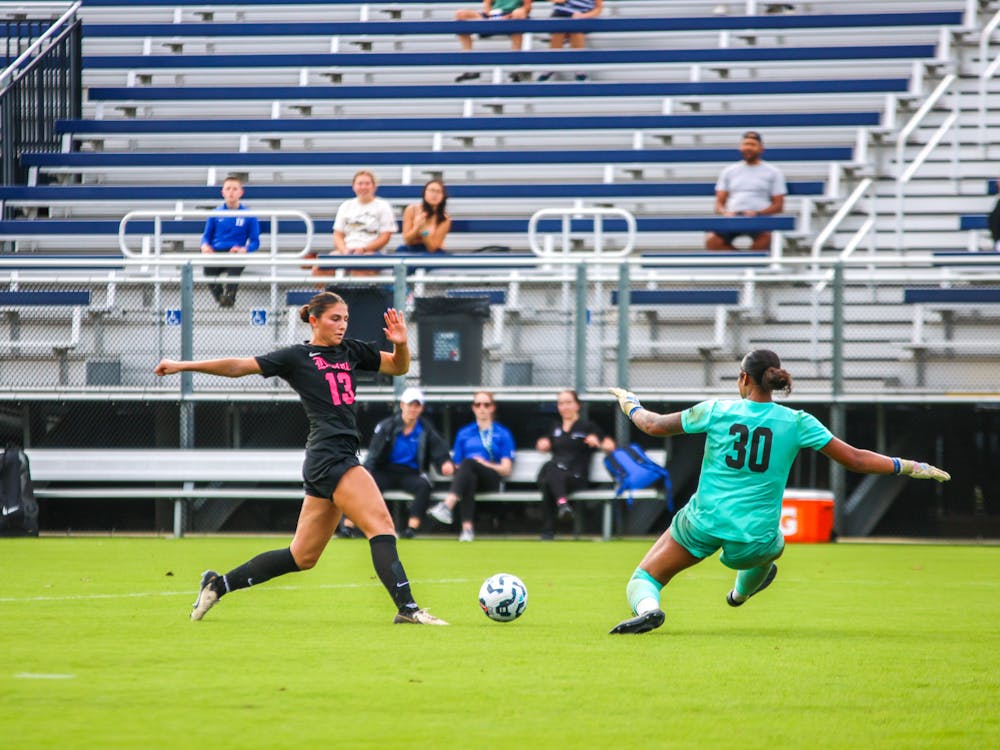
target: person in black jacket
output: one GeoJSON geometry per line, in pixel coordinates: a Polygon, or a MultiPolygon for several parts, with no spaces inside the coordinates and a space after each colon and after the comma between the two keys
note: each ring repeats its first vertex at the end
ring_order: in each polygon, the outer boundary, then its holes
{"type": "Polygon", "coordinates": [[[382,492],[392,489],[399,489],[413,495],[414,500],[410,507],[407,526],[399,535],[404,538],[414,538],[430,502],[432,485],[427,472],[432,463],[443,476],[450,476],[455,472],[446,441],[422,415],[426,398],[420,388],[408,387],[401,395],[399,412],[383,420],[376,426],[365,463],[382,492]]]}
{"type": "Polygon", "coordinates": [[[543,526],[541,540],[550,540],[554,538],[557,518],[572,517],[573,510],[568,500],[568,494],[589,487],[589,473],[592,454],[596,450],[611,452],[616,448],[615,441],[609,437],[594,423],[581,417],[581,405],[577,392],[572,389],[565,389],[559,392],[556,403],[559,419],[546,434],[537,440],[536,449],[542,452],[551,452],[552,458],[542,466],[538,478],[538,485],[542,493],[543,526]]]}

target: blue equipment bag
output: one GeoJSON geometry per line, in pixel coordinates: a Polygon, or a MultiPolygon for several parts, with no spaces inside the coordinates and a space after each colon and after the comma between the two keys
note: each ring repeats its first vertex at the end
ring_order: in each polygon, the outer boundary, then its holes
{"type": "Polygon", "coordinates": [[[629,504],[633,503],[633,491],[647,488],[659,483],[662,487],[668,510],[672,513],[674,509],[672,494],[672,486],[669,472],[648,456],[639,445],[633,443],[624,447],[617,448],[604,459],[605,465],[616,484],[616,496],[627,495],[629,504]]]}

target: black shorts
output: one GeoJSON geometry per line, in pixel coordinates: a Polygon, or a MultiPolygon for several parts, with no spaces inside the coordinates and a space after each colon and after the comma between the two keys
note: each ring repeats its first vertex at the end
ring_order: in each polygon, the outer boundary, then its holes
{"type": "Polygon", "coordinates": [[[341,479],[348,470],[361,464],[357,454],[342,455],[323,453],[316,454],[307,451],[302,471],[304,483],[303,487],[305,494],[326,499],[332,500],[336,489],[341,479]]]}
{"type": "Polygon", "coordinates": [[[748,232],[734,232],[730,233],[712,232],[719,237],[727,244],[731,245],[736,238],[743,236],[749,237],[754,241],[763,234],[767,234],[767,232],[758,232],[754,233],[748,232]]]}

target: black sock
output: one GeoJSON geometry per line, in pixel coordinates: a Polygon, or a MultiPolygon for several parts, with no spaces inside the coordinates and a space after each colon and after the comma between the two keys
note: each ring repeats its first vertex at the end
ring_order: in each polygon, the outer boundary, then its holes
{"type": "Polygon", "coordinates": [[[395,536],[388,534],[374,536],[369,540],[374,567],[378,576],[392,598],[399,610],[406,609],[416,609],[417,605],[413,598],[408,579],[398,556],[395,536]]]}
{"type": "Polygon", "coordinates": [[[259,584],[287,573],[300,571],[289,548],[283,548],[262,553],[224,575],[217,582],[215,588],[220,597],[226,593],[259,584]]]}

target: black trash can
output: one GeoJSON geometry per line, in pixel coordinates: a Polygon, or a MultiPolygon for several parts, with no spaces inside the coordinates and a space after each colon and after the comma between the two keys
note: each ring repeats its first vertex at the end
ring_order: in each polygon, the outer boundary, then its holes
{"type": "MultiPolygon", "coordinates": [[[[393,306],[393,291],[391,287],[380,285],[349,285],[339,286],[330,283],[325,289],[341,296],[348,305],[349,315],[346,337],[372,343],[382,351],[392,351],[392,346],[385,337],[383,329],[385,325],[384,314],[387,309],[393,306]]],[[[374,373],[357,371],[355,378],[362,382],[390,382],[391,378],[374,373]]]]}
{"type": "Polygon", "coordinates": [[[459,298],[433,297],[415,299],[414,318],[419,327],[418,343],[421,372],[421,383],[425,385],[482,385],[482,341],[484,320],[490,316],[489,297],[465,297],[459,298]]]}

